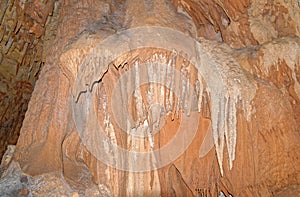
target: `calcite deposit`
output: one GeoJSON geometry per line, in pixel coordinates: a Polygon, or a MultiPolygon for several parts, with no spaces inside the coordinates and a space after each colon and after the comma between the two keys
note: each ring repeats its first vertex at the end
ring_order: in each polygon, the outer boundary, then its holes
{"type": "Polygon", "coordinates": [[[0,1],[4,11],[0,16],[2,36],[1,70],[0,101],[0,122],[3,153],[8,144],[13,144],[18,140],[16,147],[10,145],[1,164],[0,193],[4,195],[27,196],[224,196],[298,196],[300,188],[300,93],[300,4],[295,0],[258,1],[254,0],[231,1],[203,0],[123,0],[58,0],[54,1],[0,1]]]}
{"type": "Polygon", "coordinates": [[[56,37],[52,34],[56,31],[57,23],[53,22],[57,16],[60,8],[58,7],[59,3],[52,0],[43,2],[30,0],[31,1],[13,0],[1,0],[0,3],[0,79],[1,82],[0,87],[0,156],[4,154],[7,145],[17,143],[20,130],[35,83],[38,78],[41,69],[46,61],[46,57],[49,45],[56,37]]]}

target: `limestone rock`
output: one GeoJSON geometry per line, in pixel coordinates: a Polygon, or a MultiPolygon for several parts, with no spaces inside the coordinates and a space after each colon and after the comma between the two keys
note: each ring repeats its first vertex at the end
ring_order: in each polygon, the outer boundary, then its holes
{"type": "MultiPolygon", "coordinates": [[[[65,0],[61,1],[45,1],[47,6],[30,0],[21,7],[29,27],[11,23],[7,17],[13,17],[16,1],[0,1],[6,8],[0,17],[9,25],[18,27],[20,32],[27,32],[36,40],[34,47],[25,43],[24,61],[28,63],[35,47],[44,46],[45,63],[35,86],[33,80],[15,80],[13,74],[3,78],[4,84],[0,101],[10,108],[9,81],[14,81],[16,91],[25,102],[24,94],[17,91],[21,89],[29,94],[34,88],[22,126],[13,160],[0,181],[0,187],[5,188],[9,183],[14,185],[10,191],[3,190],[4,194],[27,195],[100,196],[267,196],[297,194],[300,183],[300,129],[300,34],[300,8],[296,0],[257,1],[253,0],[231,1],[160,0],[150,1],[143,0],[111,1],[102,0],[82,1],[65,0]],[[55,30],[54,24],[58,25],[56,35],[51,35],[55,30]],[[46,40],[44,44],[38,45],[41,40],[46,40]],[[171,144],[173,148],[163,149],[171,144]],[[47,17],[53,11],[53,17],[47,17]]],[[[4,33],[5,45],[1,41],[2,61],[9,61],[8,55],[17,49],[16,40],[4,33]]],[[[1,68],[6,68],[15,63],[5,64],[1,68]]],[[[23,74],[22,65],[17,73],[23,74]]],[[[17,56],[13,60],[19,62],[17,56]]]]}
{"type": "Polygon", "coordinates": [[[4,154],[5,150],[8,145],[16,144],[25,114],[36,80],[38,79],[39,73],[45,62],[45,58],[49,49],[47,44],[53,40],[53,33],[55,33],[57,24],[51,19],[57,17],[59,10],[58,8],[59,2],[52,0],[43,3],[33,0],[28,1],[16,0],[0,0],[0,60],[0,146],[0,157],[4,154]]]}

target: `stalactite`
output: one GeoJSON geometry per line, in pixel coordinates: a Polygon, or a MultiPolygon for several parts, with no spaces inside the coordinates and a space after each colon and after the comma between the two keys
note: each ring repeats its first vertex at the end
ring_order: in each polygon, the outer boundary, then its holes
{"type": "MultiPolygon", "coordinates": [[[[174,86],[175,82],[174,84],[175,78],[175,64],[176,64],[175,60],[176,56],[172,54],[174,56],[172,57],[171,57],[169,61],[168,68],[170,69],[169,72],[170,77],[167,79],[170,80],[168,84],[170,85],[169,92],[170,92],[168,100],[169,102],[169,106],[168,111],[172,111],[173,110],[175,101],[174,94],[175,87],[174,86]]],[[[173,116],[173,112],[171,112],[172,114],[172,118],[173,116]]],[[[173,117],[172,119],[174,119],[173,117]]]]}
{"type": "Polygon", "coordinates": [[[158,67],[158,55],[159,54],[155,53],[152,58],[151,63],[153,66],[153,74],[152,72],[153,77],[153,79],[152,77],[154,84],[153,82],[154,98],[155,98],[154,101],[155,104],[158,103],[159,98],[158,89],[158,84],[157,86],[158,78],[160,73],[158,72],[156,72],[158,67]]]}
{"type": "Polygon", "coordinates": [[[171,100],[170,102],[171,92],[172,94],[171,89],[172,78],[171,61],[172,61],[171,58],[168,62],[166,70],[166,87],[165,92],[166,90],[165,97],[165,106],[166,104],[165,110],[166,112],[170,111],[172,107],[171,106],[171,100]]]}
{"type": "Polygon", "coordinates": [[[179,92],[180,90],[179,95],[180,95],[179,104],[179,108],[183,109],[183,110],[187,108],[185,108],[186,94],[187,83],[186,76],[186,70],[184,65],[182,63],[181,68],[181,73],[179,81],[179,92]]]}
{"type": "Polygon", "coordinates": [[[187,85],[187,98],[186,105],[187,111],[187,115],[190,116],[193,104],[193,100],[195,92],[193,87],[192,86],[191,81],[192,83],[191,78],[191,67],[190,69],[191,64],[192,63],[188,62],[188,66],[187,70],[188,74],[187,85]]]}
{"type": "Polygon", "coordinates": [[[204,90],[204,86],[202,82],[202,81],[201,77],[199,81],[199,79],[196,80],[195,89],[198,100],[196,101],[198,101],[197,104],[198,112],[202,111],[201,110],[202,103],[204,90]]]}
{"type": "Polygon", "coordinates": [[[106,141],[105,144],[105,149],[107,153],[110,152],[111,149],[110,144],[112,143],[116,144],[117,143],[114,126],[113,125],[111,122],[111,116],[109,112],[108,111],[108,97],[104,87],[101,82],[100,86],[102,87],[98,90],[100,91],[99,95],[101,96],[100,101],[101,104],[102,102],[102,107],[101,112],[102,110],[102,116],[104,117],[103,122],[104,126],[104,130],[105,134],[109,137],[110,141],[111,142],[106,141]]]}
{"type": "MultiPolygon", "coordinates": [[[[178,118],[179,114],[178,115],[180,103],[181,98],[180,89],[180,82],[181,84],[180,78],[177,77],[181,77],[174,74],[175,75],[174,79],[175,89],[174,88],[175,96],[178,98],[175,98],[174,108],[173,111],[172,118],[174,121],[174,117],[178,118]]],[[[174,64],[175,72],[176,70],[177,63],[178,61],[178,57],[176,57],[176,62],[174,64]]]]}
{"type": "Polygon", "coordinates": [[[203,77],[203,81],[207,84],[206,90],[209,95],[211,103],[211,116],[213,136],[217,154],[218,161],[221,173],[223,176],[223,151],[226,139],[227,149],[229,157],[229,167],[232,168],[235,157],[235,153],[237,132],[237,107],[240,103],[246,117],[250,117],[251,111],[251,102],[255,94],[256,88],[253,81],[249,80],[235,60],[230,55],[230,49],[216,43],[203,40],[201,45],[197,45],[198,58],[196,64],[196,66],[199,72],[199,78],[203,77]]]}
{"type": "Polygon", "coordinates": [[[145,107],[143,102],[139,85],[140,84],[140,80],[139,75],[140,75],[139,70],[139,64],[137,60],[135,63],[135,68],[134,66],[135,72],[135,86],[134,95],[136,103],[137,122],[136,125],[139,125],[144,120],[145,116],[144,111],[145,113],[145,107]]]}
{"type": "MultiPolygon", "coordinates": [[[[251,102],[256,90],[255,83],[249,80],[235,60],[230,56],[231,52],[229,48],[227,48],[220,44],[213,42],[202,40],[195,47],[197,56],[194,62],[187,61],[185,57],[173,51],[167,55],[163,53],[157,52],[147,59],[142,61],[130,60],[129,69],[133,61],[134,73],[129,72],[128,75],[120,74],[126,78],[126,84],[122,84],[120,91],[121,100],[123,105],[127,106],[124,110],[128,109],[128,113],[137,117],[132,123],[130,116],[127,125],[128,129],[134,135],[140,132],[148,139],[151,148],[155,147],[153,136],[153,132],[159,129],[161,117],[170,114],[173,121],[175,117],[179,118],[179,112],[185,113],[189,115],[194,105],[199,113],[203,107],[208,104],[207,100],[209,99],[211,125],[214,144],[216,148],[217,156],[221,174],[223,174],[223,152],[226,142],[230,169],[232,168],[235,157],[235,153],[237,133],[237,107],[241,106],[248,120],[251,113],[251,102]],[[140,72],[139,68],[142,64],[146,65],[146,70],[149,83],[145,86],[148,88],[140,88],[140,72]],[[192,72],[191,65],[193,65],[197,71],[196,77],[191,77],[192,72]],[[132,89],[134,90],[133,95],[133,100],[129,99],[132,93],[132,89]]],[[[135,139],[131,138],[131,148],[137,145],[135,139]]],[[[110,127],[108,123],[107,128],[110,127]]]]}
{"type": "Polygon", "coordinates": [[[166,110],[165,103],[165,98],[166,98],[165,94],[166,90],[165,91],[166,78],[166,74],[167,70],[164,68],[166,64],[166,57],[164,55],[160,54],[160,62],[159,66],[160,70],[159,75],[160,73],[160,81],[159,79],[160,85],[159,83],[160,91],[160,98],[159,102],[160,106],[164,107],[163,108],[163,112],[164,111],[166,110]]]}
{"type": "MultiPolygon", "coordinates": [[[[149,89],[147,93],[147,102],[149,103],[149,107],[150,106],[154,104],[154,84],[152,83],[149,84],[149,89]]],[[[152,81],[154,81],[154,77],[153,72],[154,74],[153,66],[150,61],[147,61],[146,65],[147,63],[147,66],[149,79],[150,83],[152,81]]]]}
{"type": "Polygon", "coordinates": [[[5,50],[5,54],[7,54],[13,43],[13,38],[11,37],[9,37],[9,39],[6,45],[5,50]]]}

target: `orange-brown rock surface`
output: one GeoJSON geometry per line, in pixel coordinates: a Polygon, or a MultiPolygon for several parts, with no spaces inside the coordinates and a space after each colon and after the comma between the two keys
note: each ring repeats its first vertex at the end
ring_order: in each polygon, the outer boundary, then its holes
{"type": "MultiPolygon", "coordinates": [[[[298,195],[300,188],[300,118],[300,6],[297,0],[255,1],[218,1],[172,0],[82,1],[65,0],[56,2],[44,1],[44,12],[40,3],[29,1],[27,17],[31,17],[32,25],[28,26],[28,34],[43,43],[47,36],[43,32],[47,17],[55,4],[60,16],[52,18],[58,26],[54,41],[34,45],[30,51],[42,51],[36,46],[49,47],[45,60],[35,60],[45,63],[31,97],[13,159],[3,172],[0,188],[7,195],[128,196],[219,196],[221,191],[225,196],[275,196],[298,195]],[[6,189],[8,182],[13,187],[6,189]]],[[[0,102],[9,103],[9,94],[22,96],[23,101],[14,100],[16,110],[22,110],[18,107],[22,101],[25,111],[26,96],[23,84],[14,72],[11,78],[3,77],[6,87],[15,87],[15,93],[6,88],[0,102]]],[[[15,64],[9,63],[10,57],[19,60],[13,54],[14,49],[3,56],[3,69],[15,64]]],[[[30,95],[35,80],[27,79],[26,94],[30,95]]],[[[22,41],[23,37],[14,39],[14,45],[22,41]]],[[[23,56],[31,60],[32,56],[27,51],[23,56]]],[[[10,128],[3,132],[17,133],[10,128]]],[[[25,74],[22,70],[21,64],[18,73],[25,74]]],[[[8,46],[9,36],[3,46],[8,46]]],[[[27,30],[24,24],[20,32],[27,30]]]]}
{"type": "Polygon", "coordinates": [[[0,155],[2,156],[8,144],[15,144],[18,138],[20,129],[23,121],[35,82],[38,79],[39,73],[44,64],[49,44],[54,38],[52,34],[55,30],[57,25],[53,22],[53,18],[57,17],[58,9],[54,8],[55,4],[53,0],[44,2],[34,1],[5,0],[0,2],[0,71],[0,137],[0,155]]]}

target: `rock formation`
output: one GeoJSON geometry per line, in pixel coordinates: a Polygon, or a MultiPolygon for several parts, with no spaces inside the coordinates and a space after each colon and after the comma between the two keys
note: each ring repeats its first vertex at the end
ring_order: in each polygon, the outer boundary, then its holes
{"type": "Polygon", "coordinates": [[[5,85],[1,86],[1,132],[3,148],[16,141],[22,116],[26,110],[31,91],[34,87],[15,150],[10,145],[1,164],[2,174],[0,185],[3,195],[38,196],[48,195],[61,196],[280,196],[300,193],[300,144],[300,25],[300,6],[297,0],[258,1],[254,0],[231,1],[159,0],[94,0],[88,1],[76,0],[52,1],[0,1],[5,8],[0,21],[4,32],[1,40],[2,56],[1,71],[5,85]],[[14,98],[13,105],[9,104],[10,98],[14,98]],[[14,186],[7,190],[7,185],[14,186]]]}
{"type": "Polygon", "coordinates": [[[59,8],[58,3],[52,0],[41,3],[39,1],[1,0],[0,3],[1,7],[0,16],[0,80],[1,82],[0,89],[0,155],[2,156],[8,144],[15,144],[18,139],[19,133],[22,123],[33,88],[41,70],[46,60],[47,51],[50,46],[49,44],[54,40],[57,23],[53,22],[58,15],[59,8]]]}

